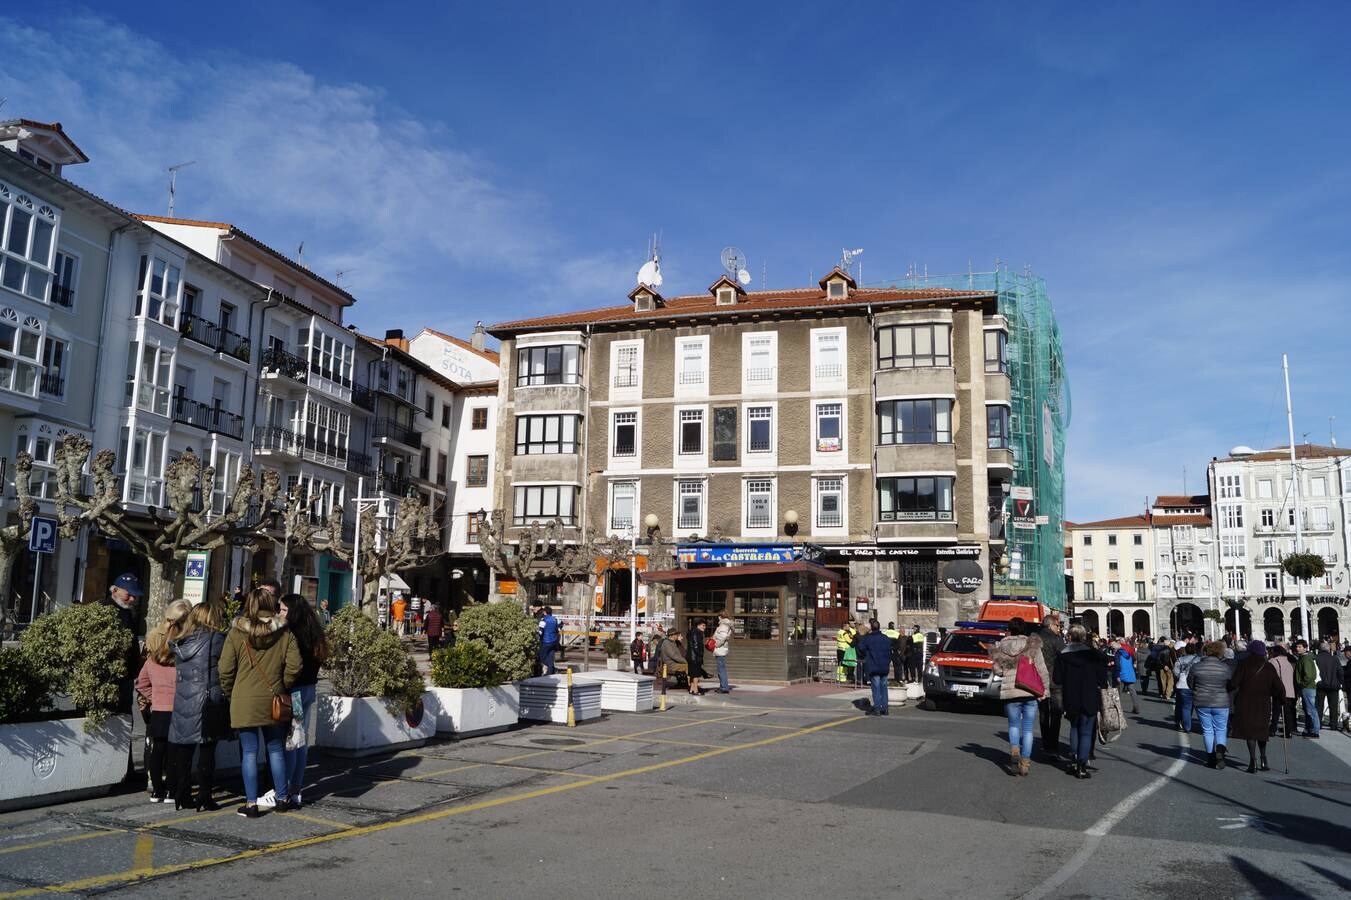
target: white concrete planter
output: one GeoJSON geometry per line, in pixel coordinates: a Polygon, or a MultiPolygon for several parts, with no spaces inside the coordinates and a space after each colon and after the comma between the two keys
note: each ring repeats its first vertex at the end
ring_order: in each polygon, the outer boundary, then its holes
{"type": "Polygon", "coordinates": [[[427,714],[435,716],[437,733],[454,733],[458,738],[503,731],[516,724],[519,719],[519,690],[515,683],[488,688],[432,688],[428,690],[427,714]]]}
{"type": "Polygon", "coordinates": [[[606,662],[608,670],[615,671],[619,671],[619,664],[620,660],[617,658],[607,658],[606,662]]]}
{"type": "Polygon", "coordinates": [[[906,685],[905,690],[907,699],[912,700],[921,700],[924,696],[924,690],[921,684],[912,682],[906,685]]]}
{"type": "Polygon", "coordinates": [[[413,724],[398,710],[392,710],[382,699],[327,696],[317,698],[315,706],[315,746],[341,755],[362,756],[422,745],[436,733],[437,717],[427,709],[433,702],[425,692],[420,718],[413,724]]]}
{"type": "Polygon", "coordinates": [[[112,716],[93,734],[85,734],[83,718],[0,725],[0,810],[47,804],[102,793],[121,782],[127,773],[132,731],[131,716],[112,716]]]}

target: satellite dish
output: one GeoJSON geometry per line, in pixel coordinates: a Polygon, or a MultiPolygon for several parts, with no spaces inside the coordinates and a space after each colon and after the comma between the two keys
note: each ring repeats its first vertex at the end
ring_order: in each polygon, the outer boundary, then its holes
{"type": "Polygon", "coordinates": [[[736,278],[739,271],[745,268],[746,259],[744,254],[740,249],[733,246],[723,248],[721,255],[721,262],[729,278],[736,278]]]}
{"type": "Polygon", "coordinates": [[[645,263],[640,269],[637,275],[637,280],[639,284],[644,284],[650,287],[659,287],[662,283],[659,260],[654,258],[645,263]]]}
{"type": "Polygon", "coordinates": [[[741,285],[749,285],[751,281],[751,275],[748,270],[744,268],[740,268],[737,272],[736,278],[741,285]]]}

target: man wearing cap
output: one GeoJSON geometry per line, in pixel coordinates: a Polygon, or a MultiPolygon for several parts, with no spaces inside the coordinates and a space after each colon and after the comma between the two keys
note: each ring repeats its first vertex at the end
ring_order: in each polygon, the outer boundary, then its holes
{"type": "Polygon", "coordinates": [[[133,687],[140,665],[139,645],[136,636],[137,615],[135,605],[144,594],[136,574],[124,573],[116,578],[109,590],[109,595],[100,601],[101,605],[112,607],[116,611],[119,621],[131,636],[126,658],[126,671],[119,683],[119,712],[130,713],[132,709],[133,687]]]}

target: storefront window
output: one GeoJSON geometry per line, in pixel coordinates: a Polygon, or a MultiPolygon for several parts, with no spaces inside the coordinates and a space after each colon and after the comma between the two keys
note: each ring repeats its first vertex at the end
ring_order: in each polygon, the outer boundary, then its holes
{"type": "Polygon", "coordinates": [[[738,591],[733,594],[732,615],[734,622],[734,632],[737,638],[751,640],[780,640],[781,599],[779,590],[767,591],[738,591]]]}

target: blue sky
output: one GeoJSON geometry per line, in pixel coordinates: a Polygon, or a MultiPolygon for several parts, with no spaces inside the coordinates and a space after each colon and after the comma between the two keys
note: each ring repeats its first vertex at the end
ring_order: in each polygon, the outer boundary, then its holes
{"type": "Polygon", "coordinates": [[[319,2],[199,4],[148,0],[99,6],[50,4],[0,17],[0,89],[5,115],[60,120],[93,159],[70,177],[133,211],[163,212],[167,165],[195,158],[179,182],[178,215],[231,221],[281,249],[305,243],[305,262],[330,277],[339,269],[360,301],[350,318],[366,330],[430,325],[465,334],[475,322],[623,301],[652,232],[661,229],[666,293],[701,291],[717,276],[719,249],[735,243],[771,288],[803,285],[834,263],[842,247],[863,247],[864,281],[901,277],[913,265],[935,273],[1029,264],[1046,279],[1062,325],[1075,407],[1067,459],[1067,516],[1080,520],[1134,513],[1155,493],[1202,489],[1205,461],[1239,443],[1270,447],[1285,440],[1279,354],[1292,353],[1297,436],[1326,443],[1332,415],[1351,445],[1351,403],[1347,388],[1348,236],[1351,232],[1351,56],[1343,48],[1351,11],[1345,4],[845,4],[386,4],[319,2]]]}

